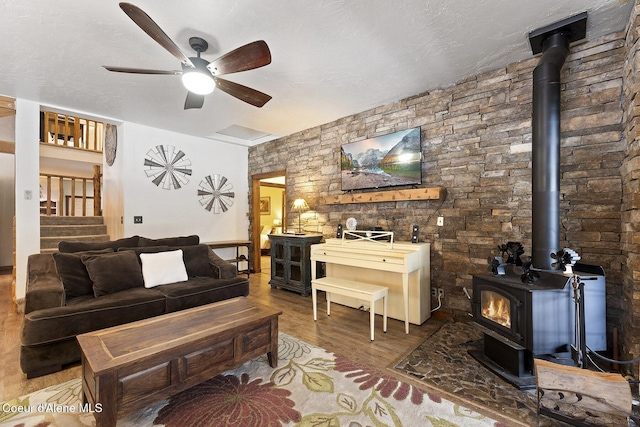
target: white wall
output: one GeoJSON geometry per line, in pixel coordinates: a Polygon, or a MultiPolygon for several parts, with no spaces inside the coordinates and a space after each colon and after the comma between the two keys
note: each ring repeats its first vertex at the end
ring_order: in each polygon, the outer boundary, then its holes
{"type": "Polygon", "coordinates": [[[199,235],[202,242],[225,240],[248,239],[248,148],[129,123],[122,125],[124,160],[124,236],[138,235],[153,238],[195,234],[199,235]],[[178,189],[167,189],[155,185],[145,172],[149,168],[145,166],[145,159],[149,151],[155,151],[158,145],[175,147],[176,151],[182,150],[191,164],[189,168],[193,171],[187,182],[178,189]],[[215,174],[223,175],[232,184],[234,193],[233,204],[228,211],[217,214],[206,210],[201,204],[198,194],[199,185],[206,177],[215,174]],[[134,224],[134,216],[143,216],[143,224],[134,224]]]}
{"type": "Polygon", "coordinates": [[[25,295],[27,270],[26,270],[28,255],[40,252],[39,201],[39,119],[40,107],[38,103],[17,98],[16,103],[15,130],[15,183],[16,249],[16,299],[22,299],[25,295]],[[26,196],[30,191],[31,197],[26,196]]]}
{"type": "Polygon", "coordinates": [[[136,144],[133,140],[126,145],[123,130],[124,126],[121,125],[117,127],[117,138],[116,155],[113,163],[110,167],[106,162],[103,162],[102,199],[102,207],[104,222],[107,227],[107,231],[112,241],[124,237],[124,226],[123,222],[124,216],[125,167],[125,160],[126,152],[124,149],[127,145],[136,144]]]}

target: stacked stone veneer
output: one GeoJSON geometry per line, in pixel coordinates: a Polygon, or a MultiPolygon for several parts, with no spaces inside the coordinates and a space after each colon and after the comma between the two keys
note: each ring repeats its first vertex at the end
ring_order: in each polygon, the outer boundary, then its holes
{"type": "MultiPolygon", "coordinates": [[[[531,143],[532,75],[539,58],[533,58],[469,78],[450,87],[430,91],[250,148],[249,153],[249,175],[286,170],[288,206],[295,198],[304,197],[317,213],[316,228],[328,237],[334,235],[338,224],[353,216],[363,228],[377,226],[394,231],[397,240],[409,240],[412,223],[420,226],[420,240],[432,243],[431,265],[432,285],[445,288],[444,310],[470,311],[470,304],[463,292],[463,286],[471,291],[471,275],[487,271],[487,257],[498,255],[497,246],[508,241],[522,241],[529,256],[531,243],[531,143]],[[444,186],[448,192],[446,200],[330,205],[319,204],[320,197],[340,194],[340,145],[417,126],[421,127],[423,159],[423,187],[444,186]],[[436,218],[444,215],[444,227],[437,227],[436,218]]],[[[609,331],[614,327],[621,328],[626,350],[638,353],[638,334],[624,325],[633,323],[639,314],[640,234],[635,231],[639,213],[640,152],[634,124],[640,108],[635,96],[640,85],[636,80],[638,28],[634,12],[628,31],[613,34],[572,47],[562,73],[561,247],[570,247],[582,255],[582,262],[604,266],[607,276],[607,320],[609,331]]],[[[290,222],[297,222],[297,213],[291,212],[290,222]]]]}

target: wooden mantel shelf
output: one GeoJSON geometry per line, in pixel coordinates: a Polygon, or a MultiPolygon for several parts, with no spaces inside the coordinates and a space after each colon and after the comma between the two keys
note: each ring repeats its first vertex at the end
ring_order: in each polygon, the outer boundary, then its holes
{"type": "Polygon", "coordinates": [[[446,189],[443,187],[430,187],[425,188],[398,190],[393,190],[359,193],[350,193],[334,196],[321,197],[318,204],[325,205],[368,203],[402,201],[444,199],[446,195],[446,189]]]}

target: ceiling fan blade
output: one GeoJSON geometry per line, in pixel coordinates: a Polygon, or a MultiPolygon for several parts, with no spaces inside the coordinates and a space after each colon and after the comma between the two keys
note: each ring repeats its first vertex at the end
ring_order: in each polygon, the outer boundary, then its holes
{"type": "Polygon", "coordinates": [[[217,76],[249,70],[261,67],[271,63],[271,54],[266,42],[259,40],[240,47],[211,62],[207,67],[213,74],[217,76]]]}
{"type": "Polygon", "coordinates": [[[185,55],[181,51],[178,47],[167,35],[143,10],[132,4],[124,2],[119,3],[121,9],[144,31],[153,39],[181,62],[191,67],[194,66],[190,59],[185,55]]]}
{"type": "Polygon", "coordinates": [[[197,109],[202,108],[204,101],[204,95],[200,95],[192,93],[193,92],[188,92],[187,95],[185,102],[184,108],[185,110],[190,109],[197,109]]]}
{"type": "Polygon", "coordinates": [[[219,78],[216,78],[216,87],[232,96],[257,107],[261,107],[269,101],[273,97],[256,90],[243,85],[219,78]]]}
{"type": "Polygon", "coordinates": [[[179,70],[162,70],[146,69],[134,68],[122,67],[106,66],[102,65],[108,71],[125,73],[142,74],[169,75],[181,75],[183,71],[179,70]]]}

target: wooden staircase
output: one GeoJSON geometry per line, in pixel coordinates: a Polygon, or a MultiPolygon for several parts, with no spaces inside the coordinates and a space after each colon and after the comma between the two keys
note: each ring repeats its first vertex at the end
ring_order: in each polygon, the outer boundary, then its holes
{"type": "Polygon", "coordinates": [[[46,216],[42,215],[40,218],[40,245],[42,253],[57,251],[59,241],[92,242],[99,242],[111,240],[110,239],[102,216],[46,216]]]}

